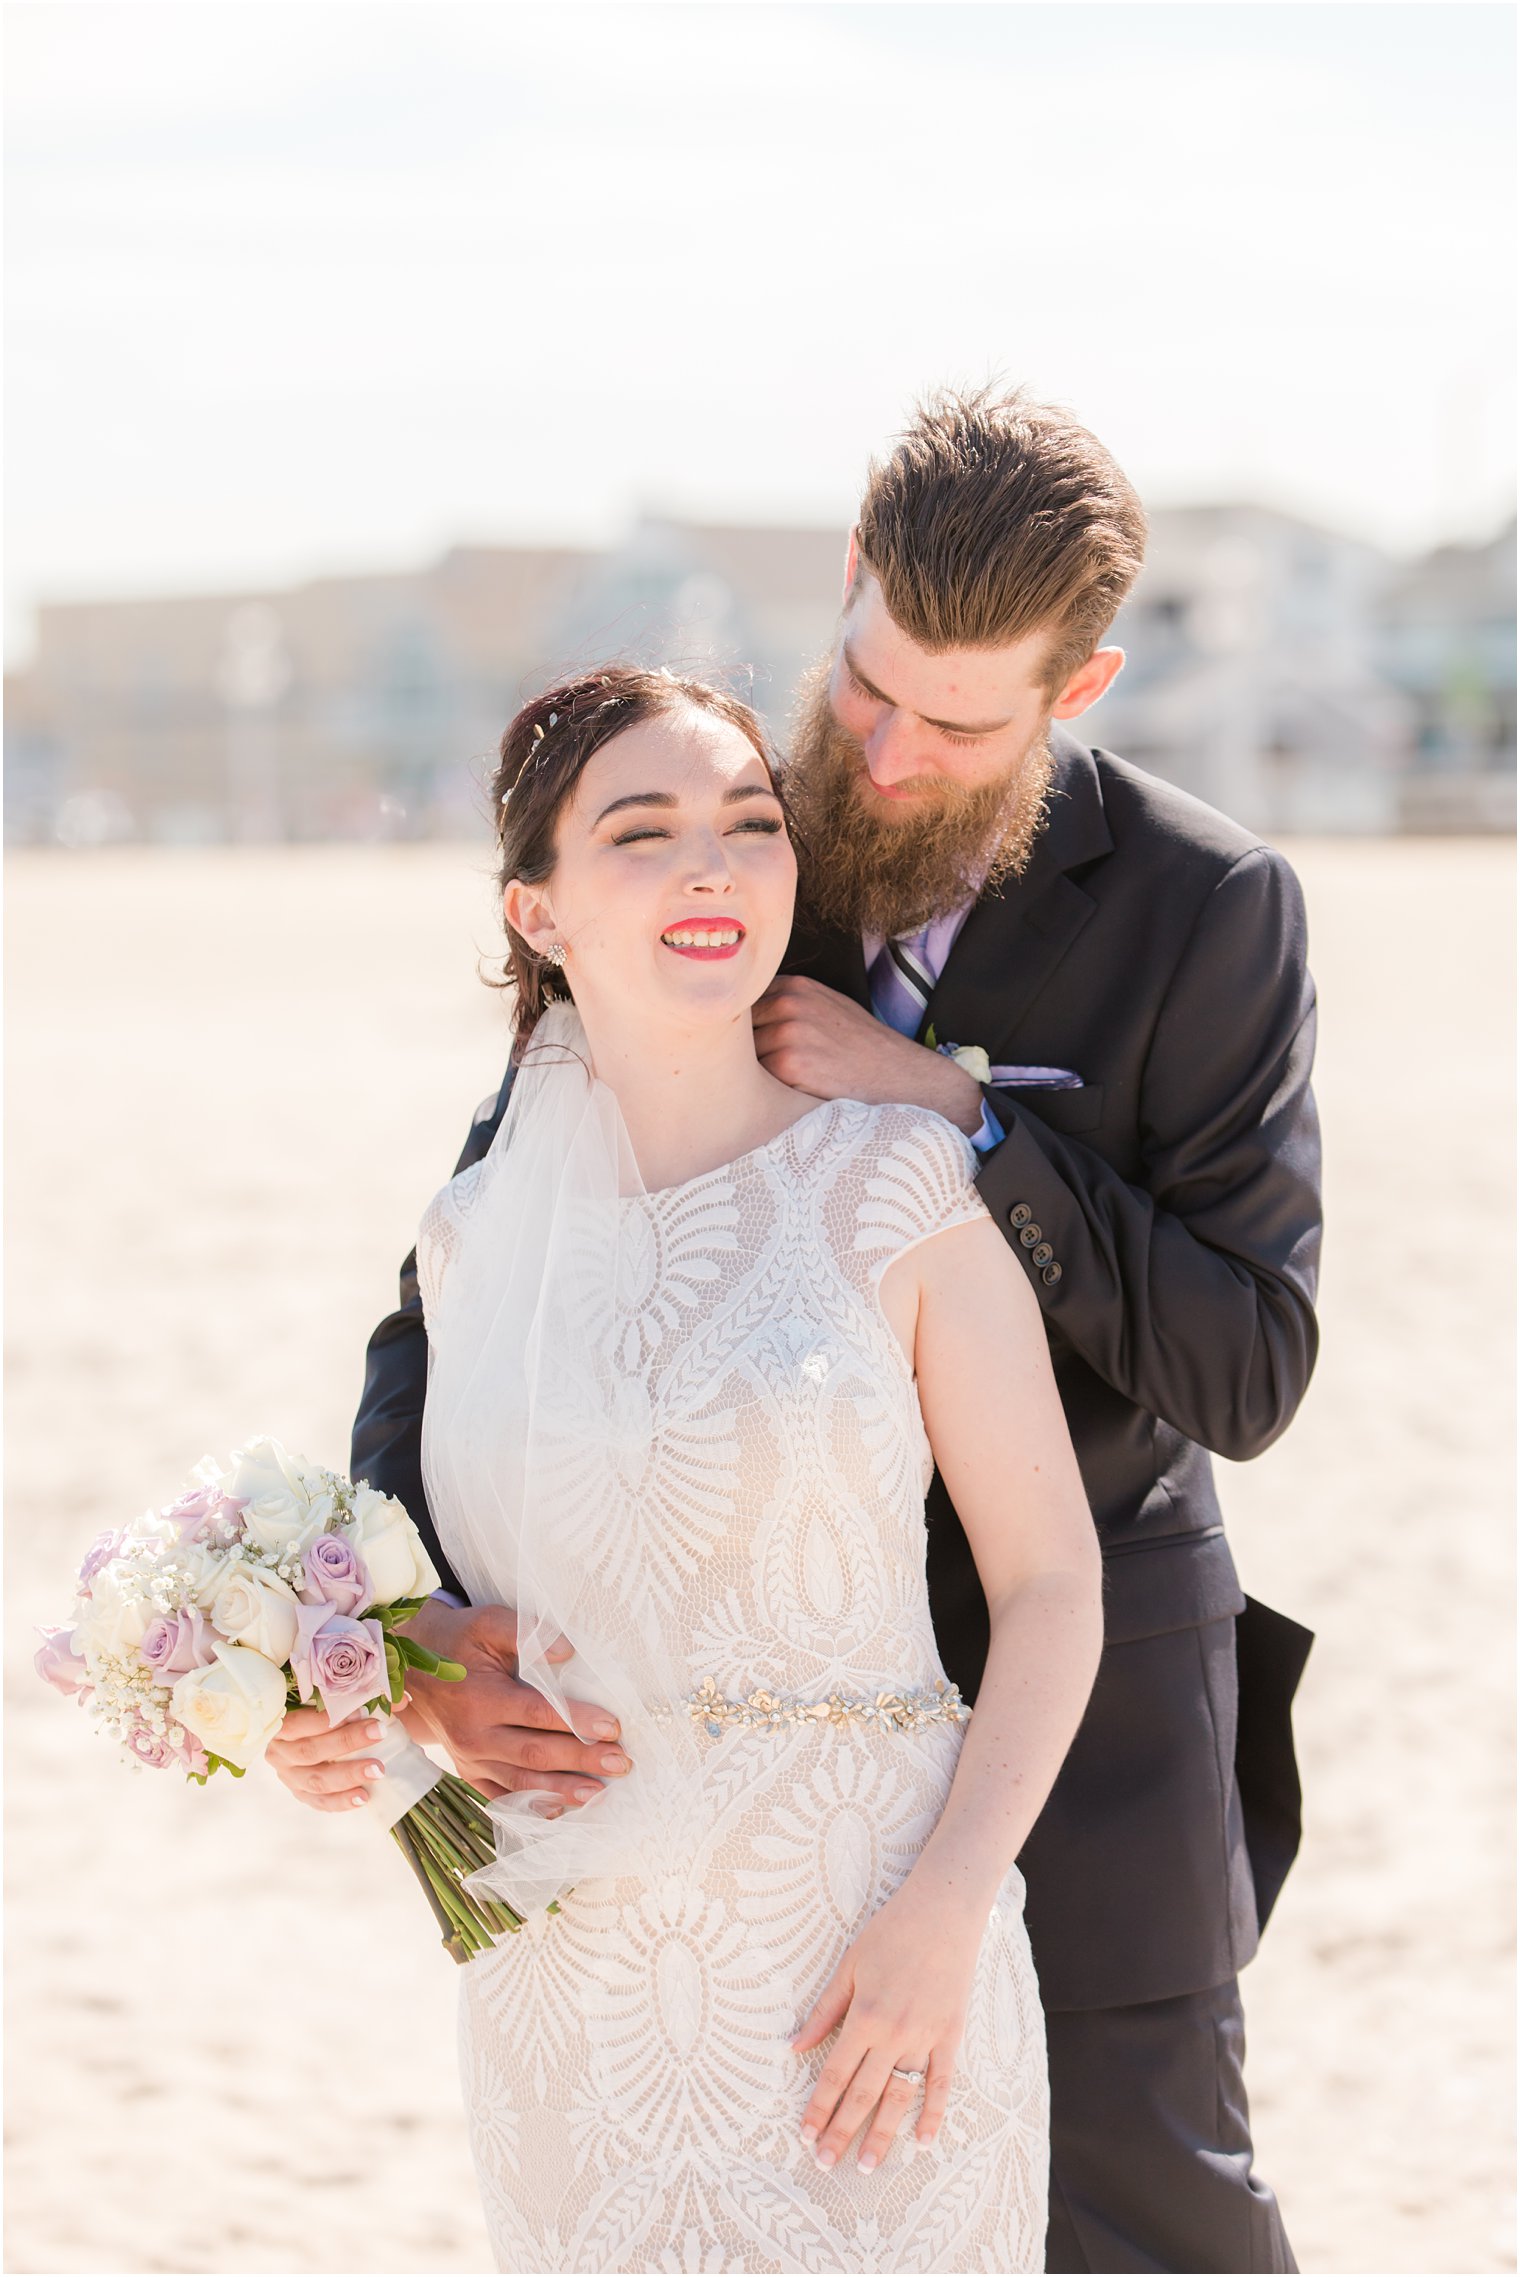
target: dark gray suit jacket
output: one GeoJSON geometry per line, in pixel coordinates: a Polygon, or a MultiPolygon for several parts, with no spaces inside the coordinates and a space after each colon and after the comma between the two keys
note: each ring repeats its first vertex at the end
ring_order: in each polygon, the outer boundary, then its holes
{"type": "MultiPolygon", "coordinates": [[[[1081,1089],[986,1091],[1006,1139],[983,1157],[978,1187],[1038,1294],[1069,1426],[1105,1557],[1106,1648],[1086,1717],[1023,1856],[1030,1931],[1047,2006],[1086,2009],[1168,1997],[1225,1981],[1247,1960],[1298,1842],[1298,1793],[1287,1711],[1308,1646],[1307,1632],[1243,1598],[1221,1522],[1208,1451],[1243,1460],[1267,1448],[1292,1419],[1315,1362],[1319,1147],[1310,1078],[1315,1022],[1301,890],[1284,857],[1200,801],[1058,730],[1052,811],[1024,875],[982,895],[962,926],[924,1017],[941,1040],[984,1046],[994,1064],[1060,1065],[1083,1075],[1081,1089]]],[[[401,1307],[376,1329],[352,1451],[353,1472],[400,1496],[435,1544],[419,1477],[425,1341],[410,1257],[403,1269],[401,1307]]],[[[973,1699],[988,1649],[986,1608],[964,1533],[937,1473],[929,1492],[929,1589],[936,1633],[948,1674],[973,1699]]],[[[785,966],[868,1002],[860,940],[798,925],[785,966]]],[[[492,1114],[473,1128],[461,1164],[485,1151],[505,1103],[510,1076],[492,1114]]],[[[988,1417],[989,1433],[1017,1430],[1012,1412],[988,1417]]]]}

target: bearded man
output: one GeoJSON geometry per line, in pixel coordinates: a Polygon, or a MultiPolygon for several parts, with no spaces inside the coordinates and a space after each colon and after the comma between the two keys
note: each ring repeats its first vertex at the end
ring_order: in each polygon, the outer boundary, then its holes
{"type": "MultiPolygon", "coordinates": [[[[1125,661],[1104,638],[1142,562],[1146,523],[1133,491],[1105,448],[1061,410],[990,392],[930,397],[870,477],[848,553],[844,610],[834,650],[806,684],[785,784],[800,866],[798,920],[784,970],[754,1010],[757,1049],[771,1073],[815,1096],[926,1104],[958,1123],[983,1158],[978,1188],[1034,1286],[1105,1563],[1105,1654],[1083,1725],[1020,1860],[1047,2024],[1052,2098],[1050,2270],[1294,2270],[1274,2194],[1252,2172],[1238,1979],[1298,1845],[1298,1785],[1287,1712],[1310,1641],[1298,1626],[1244,1598],[1224,1535],[1208,1451],[1241,1461],[1270,1446],[1291,1420],[1313,1370],[1319,1222],[1317,1125],[1309,1082],[1315,1028],[1301,894],[1283,857],[1212,808],[1069,733],[1125,661]]],[[[572,1808],[629,1767],[614,1744],[580,1742],[516,1676],[511,1612],[437,1599],[414,1632],[470,1669],[462,1686],[413,1677],[412,1693],[463,1772],[488,1792],[550,1788],[572,1808]]],[[[353,1472],[398,1495],[429,1534],[419,1463],[427,1347],[408,1259],[400,1308],[375,1331],[352,1453],[353,1472]]],[[[965,1536],[937,1475],[927,1503],[930,1600],[946,1673],[973,1700],[987,1649],[987,1613],[965,1536]]],[[[460,1167],[487,1149],[508,1085],[471,1132],[460,1167]]],[[[331,1762],[334,1796],[358,1779],[351,1759],[331,1762]]]]}

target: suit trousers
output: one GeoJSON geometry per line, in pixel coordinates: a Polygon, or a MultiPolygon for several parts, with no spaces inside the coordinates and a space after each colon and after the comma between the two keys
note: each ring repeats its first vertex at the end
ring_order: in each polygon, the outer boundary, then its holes
{"type": "Polygon", "coordinates": [[[1045,2269],[1052,2272],[1296,2272],[1274,2192],[1254,2175],[1244,2074],[1244,2022],[1237,1978],[1203,1991],[1126,2007],[1047,2013],[1052,2123],[1050,2210],[1045,2269]]]}

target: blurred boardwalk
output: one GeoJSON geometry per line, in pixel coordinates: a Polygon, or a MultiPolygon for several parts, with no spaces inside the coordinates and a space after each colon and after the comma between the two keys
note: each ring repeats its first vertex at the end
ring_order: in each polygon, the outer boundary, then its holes
{"type": "MultiPolygon", "coordinates": [[[[171,1493],[195,1458],[261,1428],[341,1465],[369,1326],[392,1299],[395,1267],[505,1055],[502,1006],[473,976],[497,937],[483,865],[462,848],[18,857],[9,867],[8,1324],[9,2269],[20,2271],[469,2271],[489,2266],[454,2082],[454,1981],[399,1859],[363,1828],[299,1812],[262,1774],[199,1794],[127,1769],[30,1676],[31,1625],[66,1613],[70,1565],[95,1530],[171,1493]]],[[[1308,1843],[1246,1984],[1257,2142],[1305,2271],[1492,2271],[1513,2267],[1511,1996],[1511,850],[1499,841],[1290,843],[1307,890],[1322,1017],[1319,1087],[1329,1161],[1322,1362],[1300,1419],[1260,1462],[1220,1469],[1245,1585],[1318,1630],[1298,1718],[1308,1797],[1308,1843]]]]}

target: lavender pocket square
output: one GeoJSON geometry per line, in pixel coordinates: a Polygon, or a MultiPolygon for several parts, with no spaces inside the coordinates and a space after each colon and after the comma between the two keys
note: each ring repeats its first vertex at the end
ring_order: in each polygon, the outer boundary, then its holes
{"type": "Polygon", "coordinates": [[[1000,1087],[1059,1088],[1083,1088],[1083,1078],[1074,1071],[1060,1068],[1029,1065],[992,1065],[988,1079],[992,1085],[1000,1087]]]}

